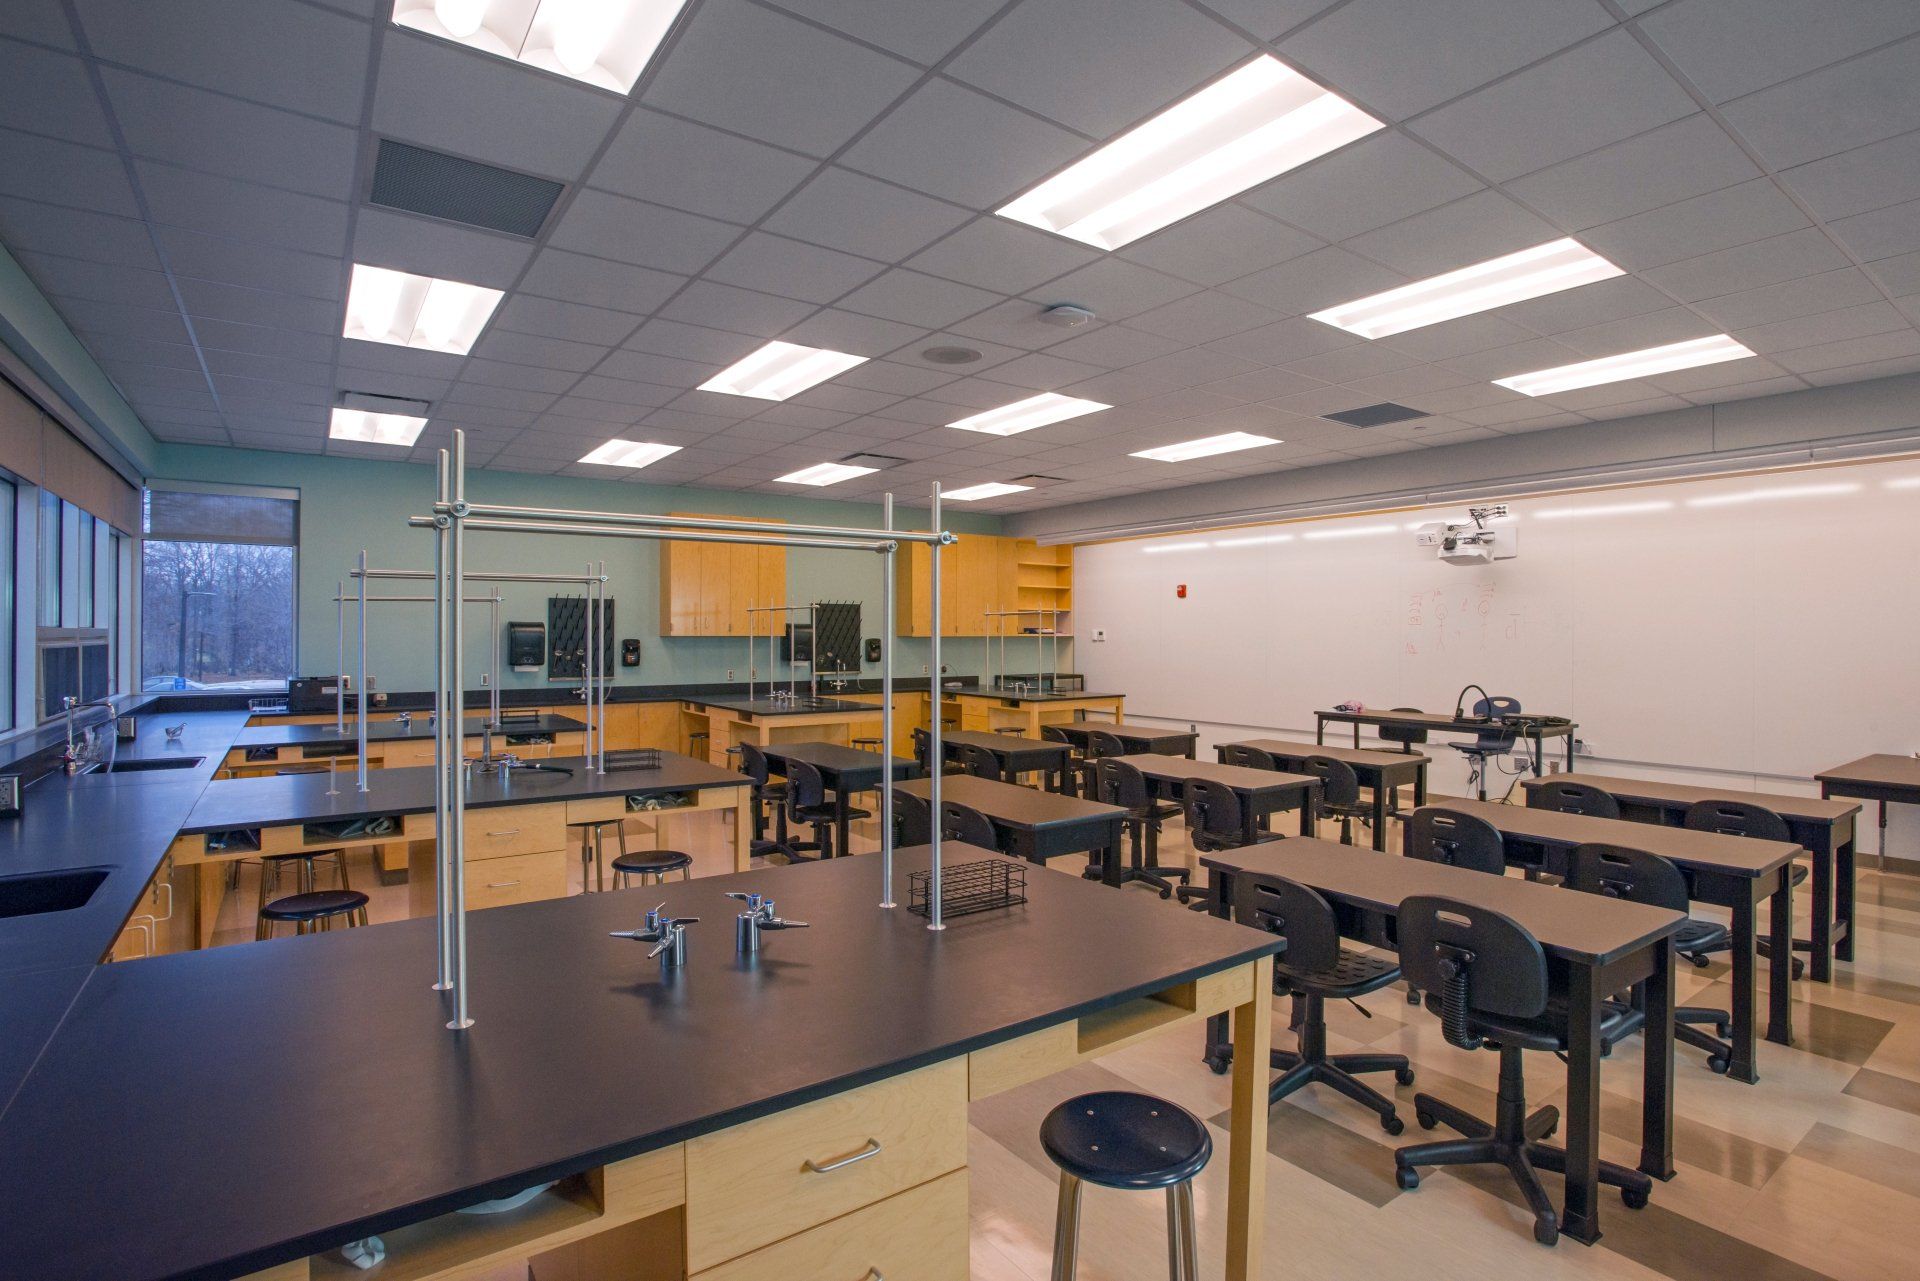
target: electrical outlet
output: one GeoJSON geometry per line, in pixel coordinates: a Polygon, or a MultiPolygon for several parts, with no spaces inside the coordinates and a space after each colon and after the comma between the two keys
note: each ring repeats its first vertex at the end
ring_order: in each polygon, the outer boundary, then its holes
{"type": "Polygon", "coordinates": [[[1106,641],[1107,637],[1106,631],[1103,627],[1092,630],[1091,639],[1092,643],[1101,643],[1106,641]]]}
{"type": "Polygon", "coordinates": [[[1584,738],[1576,737],[1572,743],[1575,757],[1593,755],[1595,750],[1594,746],[1584,738]]]}
{"type": "Polygon", "coordinates": [[[727,675],[726,679],[731,683],[735,678],[735,669],[728,668],[727,671],[727,675]]]}
{"type": "Polygon", "coordinates": [[[928,664],[922,663],[922,671],[923,677],[929,673],[929,668],[928,664]]]}

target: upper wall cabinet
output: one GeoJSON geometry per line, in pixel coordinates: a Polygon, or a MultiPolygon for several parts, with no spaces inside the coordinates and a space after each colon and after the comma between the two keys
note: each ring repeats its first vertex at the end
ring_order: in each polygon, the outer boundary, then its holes
{"type": "MultiPolygon", "coordinates": [[[[785,603],[787,554],[785,547],[696,542],[664,541],[660,542],[660,634],[664,636],[748,636],[750,607],[785,603]]],[[[764,635],[781,621],[767,614],[754,617],[751,630],[764,635]]],[[[706,514],[678,512],[676,516],[700,517],[706,514]]]]}
{"type": "MultiPolygon", "coordinates": [[[[946,636],[989,636],[1018,633],[1024,628],[1067,628],[1066,611],[1071,609],[1072,547],[1038,547],[1032,540],[963,534],[958,542],[942,551],[942,634],[946,636]],[[993,618],[992,612],[1021,610],[1019,617],[993,618]]],[[[896,559],[896,632],[905,636],[931,635],[931,550],[924,545],[914,544],[896,559]]]]}

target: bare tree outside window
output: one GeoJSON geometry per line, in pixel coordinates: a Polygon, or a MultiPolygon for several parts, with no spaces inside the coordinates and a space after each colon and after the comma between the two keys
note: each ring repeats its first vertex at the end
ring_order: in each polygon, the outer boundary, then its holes
{"type": "Polygon", "coordinates": [[[157,491],[148,494],[147,537],[142,548],[142,687],[147,690],[246,690],[283,688],[296,666],[295,621],[296,550],[290,541],[297,524],[291,499],[157,491]],[[259,503],[290,510],[258,510],[259,503]]]}

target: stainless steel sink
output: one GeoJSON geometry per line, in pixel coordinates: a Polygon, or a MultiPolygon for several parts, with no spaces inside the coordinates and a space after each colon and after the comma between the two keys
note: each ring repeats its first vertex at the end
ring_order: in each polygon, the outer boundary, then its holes
{"type": "Polygon", "coordinates": [[[0,918],[14,917],[72,910],[84,906],[108,876],[108,868],[78,868],[53,872],[0,877],[0,918]]]}
{"type": "Polygon", "coordinates": [[[175,757],[117,760],[112,763],[106,772],[113,773],[142,772],[187,769],[200,765],[205,758],[200,756],[186,757],[175,757]]]}

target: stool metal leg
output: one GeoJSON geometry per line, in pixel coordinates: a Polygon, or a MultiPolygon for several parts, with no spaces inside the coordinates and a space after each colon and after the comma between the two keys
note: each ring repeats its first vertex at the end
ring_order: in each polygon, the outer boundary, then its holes
{"type": "Polygon", "coordinates": [[[1079,1179],[1063,1172],[1060,1177],[1060,1184],[1051,1281],[1074,1281],[1077,1269],[1077,1248],[1082,1184],[1079,1179]]]}
{"type": "MultiPolygon", "coordinates": [[[[1176,1281],[1199,1281],[1197,1238],[1192,1181],[1186,1181],[1169,1190],[1170,1210],[1170,1222],[1175,1216],[1174,1212],[1176,1204],[1180,1244],[1177,1258],[1181,1268],[1173,1274],[1176,1281]]],[[[1170,1257],[1173,1249],[1170,1243],[1170,1257]]]]}

